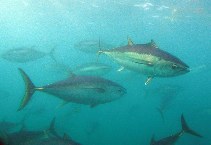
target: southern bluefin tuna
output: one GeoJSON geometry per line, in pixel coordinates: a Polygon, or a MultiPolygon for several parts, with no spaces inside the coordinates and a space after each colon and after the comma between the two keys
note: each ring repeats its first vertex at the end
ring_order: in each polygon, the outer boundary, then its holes
{"type": "Polygon", "coordinates": [[[147,76],[148,77],[145,83],[146,86],[154,77],[171,77],[181,75],[186,73],[189,72],[189,66],[183,62],[178,58],[167,52],[158,48],[158,47],[153,40],[149,43],[143,44],[133,44],[133,43],[130,38],[129,40],[128,38],[128,45],[108,50],[102,50],[98,52],[100,53],[98,54],[103,53],[109,56],[115,60],[115,61],[121,65],[121,71],[124,67],[129,69],[143,74],[147,76]]]}
{"type": "Polygon", "coordinates": [[[52,136],[52,137],[57,136],[57,134],[55,130],[54,131],[55,117],[51,122],[49,129],[46,129],[38,131],[28,131],[23,128],[19,131],[11,133],[3,132],[0,133],[0,139],[4,144],[5,145],[29,145],[31,141],[32,142],[38,140],[44,139],[49,137],[52,136]]]}
{"type": "Polygon", "coordinates": [[[19,110],[23,109],[27,104],[31,98],[35,91],[41,91],[55,96],[67,102],[72,102],[82,104],[89,105],[93,107],[99,104],[103,104],[120,98],[126,93],[126,89],[120,85],[116,83],[106,79],[100,77],[88,76],[79,76],[75,75],[64,80],[60,81],[41,87],[35,87],[34,85],[28,76],[23,70],[19,68],[19,70],[25,82],[26,88],[25,96],[23,98],[20,105],[19,110]]]}
{"type": "Polygon", "coordinates": [[[74,49],[75,48],[81,51],[88,53],[94,53],[98,52],[100,47],[103,48],[112,48],[112,47],[111,45],[106,43],[99,40],[83,40],[79,42],[74,45],[74,49]]]}
{"type": "Polygon", "coordinates": [[[68,65],[61,63],[55,63],[51,65],[48,65],[47,68],[48,68],[52,71],[51,72],[53,71],[57,73],[62,74],[62,73],[67,75],[70,76],[70,74],[82,75],[91,76],[101,76],[106,74],[110,72],[111,70],[111,66],[109,66],[109,65],[97,62],[89,62],[91,63],[86,63],[79,65],[74,68],[73,69],[68,66],[68,65]]]}
{"type": "Polygon", "coordinates": [[[33,48],[35,47],[28,48],[22,47],[24,48],[19,48],[11,49],[2,54],[1,57],[6,60],[13,62],[24,63],[31,61],[35,61],[35,60],[39,59],[48,55],[54,60],[55,60],[54,56],[53,55],[55,49],[54,48],[48,53],[36,50],[36,49],[33,48]]]}
{"type": "Polygon", "coordinates": [[[164,138],[157,141],[155,141],[154,136],[151,140],[150,145],[174,145],[179,138],[185,133],[191,134],[191,135],[199,137],[203,137],[201,135],[191,129],[190,129],[185,120],[183,115],[181,115],[181,120],[182,130],[179,132],[175,134],[164,138]]]}
{"type": "Polygon", "coordinates": [[[73,73],[79,75],[97,76],[101,76],[107,74],[111,69],[112,68],[108,65],[102,63],[96,62],[92,62],[94,63],[86,63],[76,67],[77,68],[73,69],[73,73]]]}
{"type": "Polygon", "coordinates": [[[34,140],[31,142],[29,143],[31,144],[23,144],[26,145],[81,145],[81,144],[75,141],[68,136],[69,135],[64,134],[64,136],[62,137],[58,136],[50,137],[38,140],[34,140]]]}

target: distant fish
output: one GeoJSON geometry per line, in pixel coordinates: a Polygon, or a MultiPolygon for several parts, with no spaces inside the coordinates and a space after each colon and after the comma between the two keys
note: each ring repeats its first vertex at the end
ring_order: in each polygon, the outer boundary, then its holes
{"type": "Polygon", "coordinates": [[[177,95],[181,92],[183,88],[180,86],[169,84],[165,84],[167,85],[163,85],[155,89],[153,92],[157,94],[160,98],[160,103],[159,107],[156,108],[157,110],[160,114],[163,121],[164,121],[164,112],[167,108],[171,107],[172,102],[174,101],[172,100],[175,100],[177,95]]]}
{"type": "Polygon", "coordinates": [[[57,135],[54,129],[55,119],[55,117],[51,122],[50,127],[51,128],[39,131],[28,131],[23,128],[19,131],[11,133],[3,132],[1,132],[0,137],[0,138],[4,143],[6,145],[29,145],[31,141],[32,142],[36,140],[47,138],[51,136],[57,136],[57,135]]]}
{"type": "Polygon", "coordinates": [[[35,140],[31,142],[30,141],[30,145],[81,145],[81,144],[75,141],[65,134],[64,135],[63,137],[58,136],[56,137],[50,137],[37,140],[35,140]]]}
{"type": "Polygon", "coordinates": [[[74,69],[73,68],[73,73],[79,75],[94,76],[101,76],[106,74],[111,71],[111,67],[108,65],[102,63],[98,63],[96,62],[94,63],[86,63],[79,66],[74,69]]]}
{"type": "Polygon", "coordinates": [[[202,137],[201,135],[191,129],[190,129],[185,120],[183,115],[181,115],[181,120],[182,130],[179,132],[175,134],[161,139],[157,141],[154,138],[154,136],[151,140],[150,145],[174,145],[179,138],[185,133],[188,133],[197,137],[202,137]]]}
{"type": "Polygon", "coordinates": [[[106,103],[120,98],[126,93],[126,89],[120,85],[116,83],[106,79],[100,77],[88,76],[73,76],[61,81],[56,82],[42,87],[35,87],[34,85],[26,73],[21,69],[19,69],[20,72],[25,82],[26,88],[25,96],[23,98],[21,102],[20,106],[18,110],[20,110],[24,108],[30,100],[35,91],[41,91],[55,96],[67,102],[72,102],[81,104],[90,105],[91,107],[95,107],[97,105],[106,103]]]}
{"type": "Polygon", "coordinates": [[[190,71],[188,65],[187,65],[178,58],[174,56],[169,53],[158,48],[158,47],[153,40],[149,43],[145,44],[133,44],[132,40],[128,38],[128,45],[108,50],[100,50],[98,54],[103,53],[109,56],[113,59],[123,67],[127,68],[134,71],[141,73],[147,76],[148,77],[145,83],[146,86],[154,77],[171,77],[181,75],[186,73],[190,71]]]}
{"type": "Polygon", "coordinates": [[[3,121],[0,122],[0,131],[9,132],[13,129],[20,125],[20,123],[15,123],[3,120],[3,121]]]}
{"type": "Polygon", "coordinates": [[[78,66],[74,68],[72,68],[65,64],[59,63],[55,63],[51,65],[46,66],[46,68],[51,68],[49,69],[53,71],[61,74],[62,73],[68,75],[66,76],[70,76],[72,73],[78,75],[95,76],[102,76],[110,72],[111,70],[111,66],[110,66],[106,64],[96,62],[93,62],[89,63],[85,63],[78,66]]]}
{"type": "Polygon", "coordinates": [[[81,41],[75,44],[74,47],[75,48],[83,52],[90,53],[96,53],[101,49],[99,48],[104,48],[108,49],[112,48],[112,45],[106,43],[98,40],[85,40],[81,41]]]}
{"type": "Polygon", "coordinates": [[[24,63],[37,60],[38,59],[42,58],[48,55],[54,60],[55,60],[55,59],[53,55],[55,48],[54,48],[48,53],[36,50],[36,49],[33,48],[35,47],[28,48],[22,47],[24,48],[19,48],[11,49],[2,54],[1,57],[6,60],[13,62],[24,63]]]}

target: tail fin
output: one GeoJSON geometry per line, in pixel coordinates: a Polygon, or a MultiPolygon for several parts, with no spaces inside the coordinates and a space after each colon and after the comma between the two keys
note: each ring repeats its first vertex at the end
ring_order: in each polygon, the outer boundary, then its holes
{"type": "Polygon", "coordinates": [[[194,131],[190,128],[189,127],[186,122],[182,113],[181,118],[182,130],[185,132],[190,134],[201,138],[202,136],[198,133],[194,131]]]}
{"type": "Polygon", "coordinates": [[[26,73],[20,68],[19,69],[19,70],[22,76],[25,83],[25,87],[26,89],[24,97],[23,97],[20,105],[18,109],[18,111],[22,110],[27,104],[30,100],[35,91],[35,87],[34,85],[26,73]]]}
{"type": "Polygon", "coordinates": [[[60,136],[56,133],[55,128],[55,119],[57,118],[54,117],[51,122],[49,130],[50,133],[56,137],[58,137],[60,136]]]}

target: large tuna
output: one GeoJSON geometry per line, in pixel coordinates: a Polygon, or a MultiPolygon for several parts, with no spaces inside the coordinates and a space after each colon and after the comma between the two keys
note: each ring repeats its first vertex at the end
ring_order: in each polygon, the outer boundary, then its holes
{"type": "Polygon", "coordinates": [[[99,53],[103,53],[109,56],[122,66],[122,70],[124,67],[129,69],[143,74],[147,76],[148,78],[145,83],[146,85],[150,82],[152,78],[157,77],[171,77],[181,75],[186,73],[189,72],[189,66],[187,65],[182,61],[178,58],[167,52],[158,48],[158,47],[152,39],[150,43],[144,44],[133,44],[133,43],[129,38],[128,41],[128,45],[108,50],[103,50],[99,51],[99,53]]]}

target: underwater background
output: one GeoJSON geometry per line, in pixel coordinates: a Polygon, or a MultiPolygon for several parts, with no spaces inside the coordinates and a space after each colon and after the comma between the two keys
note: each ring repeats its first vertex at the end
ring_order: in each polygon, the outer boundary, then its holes
{"type": "MultiPolygon", "coordinates": [[[[1,68],[0,75],[0,120],[6,120],[12,122],[19,122],[25,117],[25,127],[30,130],[40,130],[48,127],[52,118],[56,117],[56,131],[61,134],[65,133],[69,134],[71,138],[84,145],[149,145],[152,136],[155,135],[155,140],[168,136],[181,130],[180,115],[183,113],[189,125],[203,135],[203,138],[197,138],[186,134],[178,140],[177,145],[207,145],[211,144],[211,78],[211,61],[210,57],[211,53],[211,0],[120,0],[40,0],[36,1],[32,0],[0,0],[0,55],[10,49],[22,47],[35,48],[40,51],[48,53],[53,48],[55,48],[54,56],[56,61],[47,56],[37,60],[25,63],[11,62],[1,58],[0,63],[1,68]],[[36,92],[27,106],[21,111],[17,111],[18,107],[23,96],[25,87],[24,82],[17,68],[24,69],[36,85],[41,86],[66,78],[68,75],[62,67],[54,64],[62,64],[74,68],[81,64],[98,61],[112,66],[112,71],[104,75],[103,77],[118,83],[127,88],[127,94],[118,100],[91,108],[85,105],[70,103],[62,107],[58,106],[62,101],[56,97],[40,92],[36,92]],[[190,66],[191,71],[185,75],[169,78],[155,78],[149,85],[145,86],[146,76],[127,70],[117,71],[120,66],[109,58],[103,55],[98,56],[97,53],[87,53],[79,50],[74,46],[81,41],[86,40],[94,40],[104,42],[113,48],[120,46],[127,45],[127,39],[128,35],[135,44],[146,43],[153,39],[160,48],[178,57],[190,66]],[[156,109],[162,105],[161,104],[165,106],[164,115],[164,120],[156,109]]],[[[105,44],[103,49],[107,49],[105,44]]]]}

